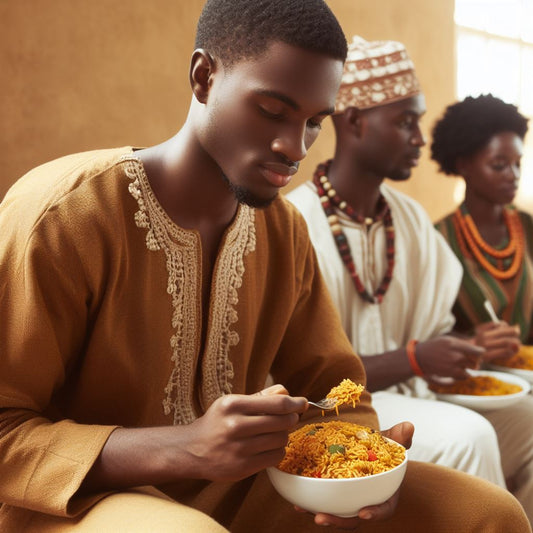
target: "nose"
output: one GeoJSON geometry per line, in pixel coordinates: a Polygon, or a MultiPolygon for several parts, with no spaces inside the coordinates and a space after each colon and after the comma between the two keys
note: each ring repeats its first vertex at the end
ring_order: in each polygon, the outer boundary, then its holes
{"type": "Polygon", "coordinates": [[[288,128],[278,135],[271,143],[271,147],[272,151],[281,154],[288,160],[296,162],[300,161],[305,158],[307,153],[306,138],[306,128],[294,128],[288,128]]]}
{"type": "Polygon", "coordinates": [[[516,164],[508,163],[502,173],[502,177],[507,182],[515,182],[519,181],[521,173],[520,166],[516,164]]]}
{"type": "Polygon", "coordinates": [[[413,132],[413,134],[411,138],[411,143],[415,146],[421,147],[425,146],[426,142],[425,136],[423,134],[419,126],[420,125],[417,125],[413,132]]]}

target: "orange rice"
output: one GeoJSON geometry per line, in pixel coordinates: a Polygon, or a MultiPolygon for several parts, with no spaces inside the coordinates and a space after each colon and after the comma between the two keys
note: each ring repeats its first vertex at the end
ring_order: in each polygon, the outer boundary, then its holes
{"type": "Polygon", "coordinates": [[[510,358],[504,359],[496,359],[492,361],[493,364],[510,368],[528,370],[533,371],[533,346],[529,346],[523,345],[515,355],[510,358]]]}
{"type": "Polygon", "coordinates": [[[337,386],[332,388],[326,397],[336,399],[337,402],[335,407],[337,415],[339,414],[338,410],[338,406],[345,404],[351,404],[354,409],[359,400],[364,389],[364,385],[358,385],[349,379],[345,379],[337,386]]]}
{"type": "Polygon", "coordinates": [[[387,440],[378,432],[368,427],[342,421],[334,420],[329,422],[308,424],[290,434],[285,457],[278,466],[279,469],[288,473],[309,477],[326,478],[345,478],[364,477],[387,471],[401,464],[405,457],[405,449],[397,443],[387,440]]]}
{"type": "Polygon", "coordinates": [[[459,380],[449,385],[435,384],[430,384],[430,389],[436,393],[447,394],[456,394],[481,396],[504,395],[513,394],[521,391],[523,389],[518,385],[509,383],[491,376],[471,376],[464,380],[459,380]]]}

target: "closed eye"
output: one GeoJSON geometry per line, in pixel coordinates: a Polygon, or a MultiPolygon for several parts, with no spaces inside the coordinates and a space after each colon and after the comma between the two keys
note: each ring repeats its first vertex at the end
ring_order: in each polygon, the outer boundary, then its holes
{"type": "Polygon", "coordinates": [[[313,119],[309,119],[308,122],[308,126],[312,128],[319,129],[319,131],[322,127],[322,120],[313,119]]]}
{"type": "Polygon", "coordinates": [[[262,106],[259,106],[259,111],[260,109],[261,114],[267,118],[275,120],[280,120],[284,118],[284,116],[283,112],[277,112],[270,110],[267,109],[262,106]]]}

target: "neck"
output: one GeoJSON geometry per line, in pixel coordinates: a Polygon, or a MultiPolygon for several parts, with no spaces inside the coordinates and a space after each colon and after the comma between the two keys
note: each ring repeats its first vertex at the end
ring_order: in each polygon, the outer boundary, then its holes
{"type": "Polygon", "coordinates": [[[330,166],[328,173],[328,179],[337,192],[339,196],[349,204],[359,216],[374,218],[376,214],[378,201],[380,194],[380,186],[383,179],[362,170],[358,166],[353,160],[348,160],[344,157],[339,157],[337,153],[330,166]]]}
{"type": "Polygon", "coordinates": [[[464,201],[466,208],[477,226],[485,226],[498,225],[503,223],[503,216],[504,206],[500,204],[495,204],[483,199],[478,196],[471,193],[467,188],[464,201]]]}
{"type": "Polygon", "coordinates": [[[238,205],[237,201],[223,180],[220,168],[204,150],[195,135],[186,126],[174,136],[161,144],[136,152],[143,163],[149,182],[160,204],[170,217],[180,226],[186,228],[196,228],[199,224],[228,225],[235,215],[238,205]]]}

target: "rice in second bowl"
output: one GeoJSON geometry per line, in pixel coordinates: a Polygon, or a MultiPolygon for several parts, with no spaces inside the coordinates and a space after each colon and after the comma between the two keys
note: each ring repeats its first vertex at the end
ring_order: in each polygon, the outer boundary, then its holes
{"type": "Polygon", "coordinates": [[[405,448],[398,444],[385,438],[378,432],[368,427],[342,421],[334,420],[329,422],[307,424],[289,435],[289,441],[286,447],[286,455],[277,468],[285,472],[306,477],[325,478],[349,478],[370,476],[390,470],[401,464],[405,458],[405,448]]]}

